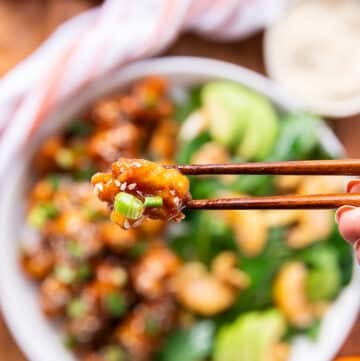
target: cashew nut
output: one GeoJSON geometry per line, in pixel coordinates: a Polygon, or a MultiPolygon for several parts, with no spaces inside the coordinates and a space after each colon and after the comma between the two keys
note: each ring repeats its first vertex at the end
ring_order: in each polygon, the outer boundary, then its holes
{"type": "Polygon", "coordinates": [[[312,176],[310,177],[305,177],[301,183],[298,189],[298,194],[317,194],[335,193],[342,190],[344,186],[345,177],[333,176],[312,176]]]}
{"type": "Polygon", "coordinates": [[[264,211],[264,216],[268,227],[280,227],[296,223],[299,217],[300,211],[298,210],[267,210],[269,211],[264,211]]]}
{"type": "Polygon", "coordinates": [[[221,145],[217,143],[213,142],[208,142],[201,146],[199,150],[192,156],[191,162],[194,164],[208,164],[225,163],[229,161],[230,155],[227,149],[221,145]]]}
{"type": "Polygon", "coordinates": [[[221,253],[216,257],[212,263],[211,269],[212,273],[216,278],[224,283],[235,287],[241,289],[245,288],[249,285],[250,281],[248,275],[240,270],[236,267],[237,259],[235,254],[229,251],[221,253]]]}
{"type": "Polygon", "coordinates": [[[254,257],[261,253],[265,246],[268,236],[268,226],[265,219],[263,211],[257,210],[252,210],[250,211],[241,211],[237,212],[234,216],[234,221],[233,225],[235,234],[235,238],[238,245],[245,255],[249,257],[254,257]]]}
{"type": "Polygon", "coordinates": [[[208,123],[209,125],[208,119],[203,111],[200,109],[190,114],[186,120],[185,120],[180,129],[179,135],[180,139],[187,141],[189,141],[195,138],[204,131],[208,128],[208,123]]]}
{"type": "Polygon", "coordinates": [[[206,316],[210,316],[221,312],[228,308],[235,300],[236,294],[231,287],[226,285],[208,273],[204,265],[195,262],[186,264],[182,269],[174,282],[175,293],[179,302],[184,306],[199,314],[206,316]]]}
{"type": "Polygon", "coordinates": [[[215,259],[212,266],[212,273],[209,272],[204,265],[198,262],[193,262],[185,264],[173,280],[173,288],[178,300],[182,305],[196,313],[206,316],[210,316],[222,312],[231,306],[234,302],[240,288],[245,288],[249,282],[247,275],[235,268],[235,256],[230,252],[224,252],[215,259]]]}
{"type": "Polygon", "coordinates": [[[303,179],[305,177],[298,175],[279,175],[274,178],[274,181],[277,188],[282,191],[288,191],[295,190],[303,179]]]}
{"type": "Polygon", "coordinates": [[[290,262],[284,265],[277,276],[274,285],[274,299],[276,304],[291,324],[301,328],[308,326],[312,323],[315,318],[312,307],[306,295],[306,287],[307,269],[301,262],[293,261],[295,262],[290,262]]]}
{"type": "Polygon", "coordinates": [[[333,213],[329,210],[304,210],[299,213],[298,223],[289,233],[287,238],[287,242],[290,247],[295,248],[302,248],[308,246],[313,243],[328,237],[331,233],[333,225],[333,213]]]}

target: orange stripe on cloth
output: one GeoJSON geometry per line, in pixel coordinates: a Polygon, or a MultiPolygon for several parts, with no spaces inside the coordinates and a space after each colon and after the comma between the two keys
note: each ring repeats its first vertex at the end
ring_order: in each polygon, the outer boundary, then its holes
{"type": "Polygon", "coordinates": [[[72,42],[61,57],[53,67],[51,71],[47,85],[44,91],[42,102],[34,118],[33,123],[27,136],[24,143],[26,144],[28,142],[35,132],[43,122],[45,118],[48,114],[51,108],[54,104],[54,100],[62,83],[65,72],[68,65],[74,53],[81,43],[83,39],[88,33],[89,29],[85,29],[79,36],[79,37],[72,42]]]}
{"type": "Polygon", "coordinates": [[[53,101],[58,90],[63,77],[66,66],[71,57],[71,56],[78,45],[79,39],[68,48],[57,62],[50,73],[47,86],[44,92],[42,102],[33,120],[32,125],[28,134],[25,141],[26,143],[42,123],[44,119],[48,113],[54,102],[53,101]]]}
{"type": "Polygon", "coordinates": [[[157,39],[161,34],[168,22],[172,20],[170,16],[171,13],[174,12],[176,1],[168,1],[164,2],[165,6],[162,8],[161,13],[159,17],[159,20],[153,31],[145,42],[142,49],[134,54],[128,56],[123,58],[120,62],[116,64],[111,68],[109,72],[115,71],[121,67],[146,55],[151,46],[157,39]]]}
{"type": "Polygon", "coordinates": [[[162,12],[159,18],[159,22],[155,28],[153,32],[144,44],[143,50],[137,56],[137,58],[143,55],[145,55],[152,45],[161,35],[162,31],[164,31],[166,24],[167,26],[170,19],[170,23],[172,18],[170,15],[174,12],[175,7],[176,9],[176,1],[167,1],[165,2],[166,6],[162,8],[162,12]]]}
{"type": "MultiPolygon", "coordinates": [[[[42,123],[54,104],[54,99],[61,85],[66,68],[74,53],[81,43],[85,36],[89,34],[89,29],[85,29],[81,35],[72,43],[55,65],[52,71],[48,86],[44,94],[44,98],[41,106],[35,116],[33,123],[25,141],[25,145],[42,123]]],[[[72,96],[85,87],[91,79],[92,72],[89,71],[86,78],[78,84],[78,86],[69,93],[68,97],[72,96]]],[[[97,23],[103,19],[103,12],[100,12],[98,17],[92,26],[96,26],[97,23]]],[[[97,61],[94,62],[94,66],[89,69],[93,70],[96,68],[96,64],[100,57],[97,57],[97,61]]]]}

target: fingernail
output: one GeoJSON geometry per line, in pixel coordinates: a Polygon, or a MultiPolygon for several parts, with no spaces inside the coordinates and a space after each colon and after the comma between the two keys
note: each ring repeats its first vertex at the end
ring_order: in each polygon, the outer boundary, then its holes
{"type": "Polygon", "coordinates": [[[360,266],[360,240],[356,241],[354,244],[354,248],[357,261],[360,266]]]}
{"type": "Polygon", "coordinates": [[[341,207],[336,211],[335,218],[336,223],[339,223],[341,217],[345,212],[350,211],[356,208],[352,206],[343,206],[341,207]]]}
{"type": "Polygon", "coordinates": [[[347,188],[347,192],[351,193],[360,192],[360,179],[354,179],[350,181],[349,181],[346,188],[347,188]]]}

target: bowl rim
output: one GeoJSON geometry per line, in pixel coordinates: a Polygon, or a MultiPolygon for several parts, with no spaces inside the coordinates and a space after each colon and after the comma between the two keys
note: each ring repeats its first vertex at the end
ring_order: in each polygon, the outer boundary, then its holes
{"type": "MultiPolygon", "coordinates": [[[[205,58],[177,56],[175,57],[165,57],[139,61],[131,64],[117,71],[109,76],[94,82],[78,98],[74,97],[66,103],[70,105],[64,109],[62,104],[55,108],[49,116],[47,120],[65,120],[74,115],[90,101],[100,96],[125,86],[137,79],[152,74],[177,77],[182,75],[207,78],[207,80],[217,78],[238,82],[266,96],[275,104],[285,110],[292,111],[300,109],[298,105],[283,93],[279,86],[269,79],[248,69],[227,62],[205,58]],[[59,116],[58,112],[61,108],[63,114],[59,116]]],[[[7,266],[12,262],[6,259],[6,262],[0,262],[0,303],[5,321],[17,344],[31,361],[42,361],[44,356],[40,349],[35,347],[31,336],[26,333],[19,322],[11,295],[9,280],[7,274],[7,266]]],[[[352,312],[348,311],[346,327],[343,327],[343,337],[337,337],[331,345],[332,357],[343,341],[355,320],[360,303],[360,296],[356,301],[349,305],[352,312]]],[[[329,128],[325,126],[323,130],[325,141],[338,154],[343,154],[343,147],[329,128]]],[[[0,203],[0,227],[4,230],[7,226],[7,209],[6,205],[10,200],[10,195],[2,189],[4,202],[0,203]]],[[[19,178],[29,160],[30,150],[25,158],[19,159],[20,167],[14,165],[15,169],[10,171],[11,175],[19,178]]],[[[0,238],[0,248],[6,250],[12,247],[2,234],[0,238]]],[[[43,130],[38,132],[38,139],[51,131],[51,127],[44,125],[43,130]]],[[[353,278],[360,280],[358,267],[353,273],[353,278]]],[[[346,293],[345,288],[340,294],[346,293]]],[[[355,290],[349,289],[352,294],[355,290]]],[[[324,361],[317,359],[316,361],[324,361]]]]}

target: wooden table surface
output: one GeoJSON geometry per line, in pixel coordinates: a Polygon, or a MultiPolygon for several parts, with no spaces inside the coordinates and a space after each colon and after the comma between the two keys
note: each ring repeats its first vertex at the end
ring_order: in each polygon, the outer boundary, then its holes
{"type": "MultiPolygon", "coordinates": [[[[265,73],[262,52],[262,35],[259,34],[245,41],[236,43],[219,43],[207,41],[192,35],[184,35],[165,53],[171,55],[189,55],[214,58],[224,60],[245,66],[258,72],[265,73]]],[[[360,116],[356,116],[349,118],[329,121],[348,151],[349,156],[354,157],[360,157],[360,146],[359,142],[360,128],[360,116]]],[[[0,315],[0,361],[25,361],[26,359],[18,348],[7,330],[3,320],[0,315]]],[[[360,316],[358,321],[338,354],[344,356],[360,356],[360,316]]]]}

